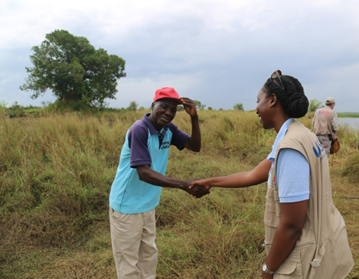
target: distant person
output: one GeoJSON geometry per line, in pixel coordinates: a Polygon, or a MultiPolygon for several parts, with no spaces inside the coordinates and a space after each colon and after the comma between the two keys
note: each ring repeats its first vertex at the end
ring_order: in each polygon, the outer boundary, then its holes
{"type": "Polygon", "coordinates": [[[209,178],[193,182],[191,187],[200,185],[209,190],[213,187],[236,188],[255,185],[268,181],[264,219],[265,227],[265,236],[264,245],[267,255],[262,267],[262,278],[283,279],[287,278],[316,279],[344,279],[350,272],[354,263],[348,241],[345,224],[342,216],[333,203],[331,184],[328,159],[315,134],[294,118],[303,117],[307,112],[309,103],[300,82],[292,76],[283,75],[278,69],[266,82],[257,95],[257,104],[256,111],[265,130],[274,129],[277,135],[270,154],[260,164],[250,171],[242,172],[227,176],[209,178]]]}
{"type": "Polygon", "coordinates": [[[313,130],[325,150],[328,158],[330,154],[330,150],[332,143],[332,141],[338,137],[336,133],[339,129],[337,113],[333,110],[335,105],[335,101],[333,97],[328,97],[325,102],[326,106],[317,110],[314,115],[312,122],[313,130]]]}
{"type": "Polygon", "coordinates": [[[127,132],[125,140],[120,157],[119,166],[110,193],[110,221],[112,245],[118,279],[152,279],[156,278],[157,254],[157,248],[155,243],[156,229],[155,208],[159,205],[161,189],[165,187],[181,189],[198,198],[210,192],[204,188],[200,187],[189,189],[191,181],[180,180],[164,176],[166,171],[170,145],[174,145],[181,151],[183,147],[199,153],[201,146],[201,136],[195,102],[188,98],[180,97],[173,87],[164,87],[155,92],[154,101],[151,106],[152,112],[144,115],[143,119],[135,122],[127,132]],[[176,125],[171,122],[174,118],[179,104],[183,104],[185,111],[191,116],[192,130],[191,136],[178,129],[176,125]]]}

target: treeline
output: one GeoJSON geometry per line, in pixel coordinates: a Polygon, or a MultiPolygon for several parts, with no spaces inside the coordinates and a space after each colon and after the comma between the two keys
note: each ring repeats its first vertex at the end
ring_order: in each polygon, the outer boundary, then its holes
{"type": "MultiPolygon", "coordinates": [[[[131,101],[128,107],[118,108],[112,108],[108,105],[104,105],[101,107],[92,106],[87,104],[80,101],[66,101],[58,100],[53,103],[49,102],[42,102],[42,107],[29,105],[30,106],[23,106],[16,102],[12,105],[8,106],[4,103],[0,104],[0,112],[5,115],[11,118],[20,117],[38,116],[50,113],[54,113],[75,112],[87,114],[98,115],[104,112],[115,112],[138,111],[151,110],[151,108],[144,108],[142,105],[141,108],[136,101],[131,101]]],[[[196,106],[198,110],[205,110],[206,106],[199,101],[195,100],[196,106]]],[[[244,111],[243,104],[237,104],[233,106],[233,110],[244,111]]],[[[182,111],[184,110],[183,106],[178,106],[178,111],[182,111]]],[[[208,107],[206,110],[217,111],[211,107],[208,107]]],[[[224,111],[221,107],[218,111],[224,111]]]]}

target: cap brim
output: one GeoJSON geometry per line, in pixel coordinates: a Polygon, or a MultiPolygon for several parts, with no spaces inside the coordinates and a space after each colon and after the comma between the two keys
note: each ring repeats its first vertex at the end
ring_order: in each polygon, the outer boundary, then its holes
{"type": "Polygon", "coordinates": [[[180,99],[168,97],[162,97],[164,98],[159,98],[155,100],[155,102],[159,100],[168,99],[172,100],[177,101],[178,104],[183,104],[182,100],[180,99]]]}

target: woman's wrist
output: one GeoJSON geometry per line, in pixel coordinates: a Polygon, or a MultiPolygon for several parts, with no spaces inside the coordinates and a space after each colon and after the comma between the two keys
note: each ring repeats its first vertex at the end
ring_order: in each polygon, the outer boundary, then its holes
{"type": "Polygon", "coordinates": [[[267,265],[265,262],[264,262],[262,266],[262,271],[268,274],[272,274],[271,275],[275,273],[275,270],[271,270],[267,265]]]}

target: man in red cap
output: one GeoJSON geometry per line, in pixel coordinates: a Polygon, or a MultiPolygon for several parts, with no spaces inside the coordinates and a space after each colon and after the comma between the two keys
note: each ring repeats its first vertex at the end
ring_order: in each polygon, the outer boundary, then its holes
{"type": "Polygon", "coordinates": [[[198,153],[201,148],[201,137],[195,101],[188,98],[180,97],[173,87],[164,87],[156,91],[151,108],[152,112],[144,115],[143,119],[135,122],[127,132],[125,141],[121,153],[119,165],[110,193],[110,220],[112,244],[118,279],[155,279],[157,262],[157,248],[155,242],[156,233],[155,218],[155,208],[159,205],[161,189],[165,187],[181,189],[198,198],[209,193],[204,187],[188,188],[193,180],[188,181],[165,177],[170,145],[174,145],[180,150],[187,148],[198,153]],[[177,111],[178,104],[183,105],[186,112],[190,115],[192,126],[192,132],[191,136],[178,129],[176,125],[172,123],[177,111]]]}

